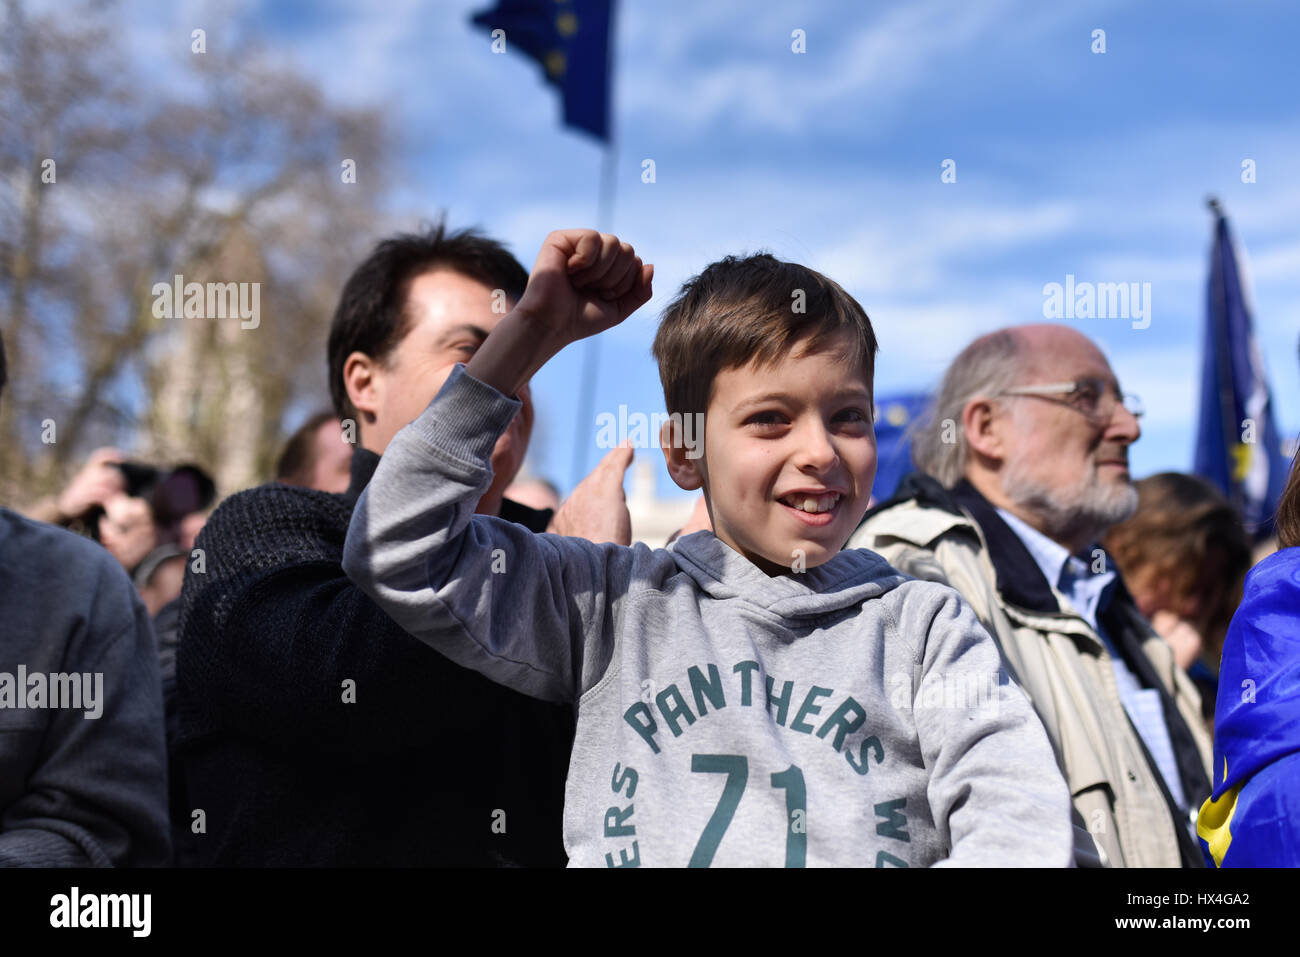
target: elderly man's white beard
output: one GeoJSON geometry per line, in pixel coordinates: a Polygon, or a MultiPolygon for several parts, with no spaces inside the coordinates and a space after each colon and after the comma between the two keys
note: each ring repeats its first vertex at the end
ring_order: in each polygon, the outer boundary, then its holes
{"type": "Polygon", "coordinates": [[[1045,534],[1057,541],[1095,541],[1110,527],[1131,518],[1138,504],[1138,491],[1129,483],[1106,485],[1100,481],[1095,463],[1090,463],[1086,471],[1073,486],[1065,488],[1051,488],[1030,477],[1025,456],[1019,456],[1007,463],[1002,476],[1002,492],[1017,506],[1040,517],[1043,522],[1045,534]]]}

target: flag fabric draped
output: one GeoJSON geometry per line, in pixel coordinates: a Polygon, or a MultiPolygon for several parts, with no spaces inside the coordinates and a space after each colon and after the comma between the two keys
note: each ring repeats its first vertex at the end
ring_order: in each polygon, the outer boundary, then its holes
{"type": "Polygon", "coordinates": [[[547,81],[558,89],[563,99],[564,124],[585,131],[605,143],[611,139],[610,109],[611,39],[615,0],[500,0],[495,7],[472,16],[472,23],[491,32],[501,29],[502,35],[493,34],[494,42],[501,40],[507,53],[513,46],[541,63],[547,81]]]}
{"type": "Polygon", "coordinates": [[[1285,482],[1287,466],[1275,422],[1263,361],[1253,332],[1250,300],[1242,283],[1226,217],[1216,207],[1215,234],[1207,296],[1207,318],[1204,335],[1199,426],[1193,471],[1215,483],[1238,508],[1247,526],[1258,539],[1271,534],[1276,507],[1285,482]]]}
{"type": "Polygon", "coordinates": [[[1300,548],[1291,547],[1272,554],[1248,573],[1242,602],[1231,623],[1223,648],[1215,722],[1213,792],[1200,810],[1197,829],[1207,858],[1214,866],[1300,866],[1300,696],[1300,548]]]}

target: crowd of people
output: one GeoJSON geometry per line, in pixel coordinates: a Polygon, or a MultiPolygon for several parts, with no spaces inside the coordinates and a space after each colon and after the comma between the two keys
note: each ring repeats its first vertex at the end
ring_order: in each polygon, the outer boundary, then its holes
{"type": "Polygon", "coordinates": [[[662,549],[634,541],[621,481],[632,451],[617,448],[568,496],[521,470],[533,429],[530,377],[564,346],[620,323],[650,298],[654,272],[625,241],[587,230],[548,235],[530,273],[496,240],[439,226],[382,240],[345,282],[329,331],[326,360],[333,408],[311,416],[285,444],[273,481],[223,498],[199,465],[145,465],[110,447],[95,451],[64,489],[20,512],[0,507],[0,866],[883,866],[974,865],[1183,867],[1300,863],[1300,465],[1294,465],[1276,519],[1276,549],[1257,547],[1227,498],[1199,477],[1165,472],[1134,482],[1127,458],[1142,416],[1095,342],[1070,326],[1025,324],[978,337],[952,360],[912,446],[916,470],[887,502],[872,502],[875,333],[863,307],[830,277],[765,254],[721,259],[687,282],[663,314],[653,347],[670,416],[659,439],[672,481],[702,495],[688,523],[662,549]],[[679,417],[704,413],[704,455],[688,456],[679,417]]]}

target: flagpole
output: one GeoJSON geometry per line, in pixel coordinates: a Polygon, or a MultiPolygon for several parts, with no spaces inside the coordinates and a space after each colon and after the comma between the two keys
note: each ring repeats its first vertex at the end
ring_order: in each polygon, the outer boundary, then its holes
{"type": "MultiPolygon", "coordinates": [[[[587,454],[586,438],[589,433],[587,425],[594,422],[594,404],[599,336],[592,336],[585,341],[579,392],[578,413],[575,424],[574,444],[570,488],[575,487],[586,476],[587,454]]],[[[605,234],[611,231],[614,199],[614,179],[617,162],[617,148],[612,142],[603,152],[598,199],[597,230],[605,234]]]]}
{"type": "MultiPolygon", "coordinates": [[[[618,148],[614,125],[615,79],[611,66],[616,33],[614,18],[615,4],[611,2],[606,55],[607,59],[606,71],[608,95],[609,136],[602,156],[598,190],[596,223],[598,231],[604,233],[612,232],[615,196],[618,148]]],[[[587,338],[584,348],[575,427],[571,473],[570,490],[578,485],[586,475],[587,452],[586,437],[590,434],[589,429],[594,423],[594,407],[599,335],[587,338]]]]}

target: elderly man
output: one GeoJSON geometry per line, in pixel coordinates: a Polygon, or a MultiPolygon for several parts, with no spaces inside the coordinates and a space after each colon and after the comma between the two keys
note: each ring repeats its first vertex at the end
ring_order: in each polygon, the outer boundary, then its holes
{"type": "MultiPolygon", "coordinates": [[[[343,575],[342,548],[353,508],[392,436],[425,409],[457,362],[467,362],[524,290],[528,273],[501,245],[471,232],[451,233],[441,228],[386,240],[355,270],[343,289],[328,340],[330,383],[336,413],[358,436],[348,489],[340,495],[275,483],[232,496],[214,513],[197,542],[204,568],[192,562],[183,587],[179,657],[180,750],[184,789],[172,810],[190,861],[223,865],[563,865],[561,802],[574,725],[571,710],[518,695],[452,663],[408,635],[343,575]]],[[[543,532],[549,527],[601,540],[618,534],[627,512],[598,504],[622,499],[621,478],[606,467],[553,518],[503,497],[526,454],[534,413],[525,388],[522,409],[491,455],[494,477],[477,510],[543,532]]]]}
{"type": "Polygon", "coordinates": [[[1207,772],[1211,745],[1199,721],[1200,705],[1195,687],[1175,665],[1171,649],[1143,619],[1106,553],[1095,544],[1106,529],[1130,516],[1138,502],[1128,469],[1127,449],[1140,435],[1135,399],[1124,397],[1105,357],[1089,339],[1066,326],[1038,325],[1001,330],[975,340],[954,359],[940,386],[933,419],[914,441],[914,460],[924,475],[913,475],[893,499],[870,511],[848,545],[873,549],[910,575],[951,584],[972,604],[1043,720],[1072,793],[1076,824],[1076,860],[1081,864],[1170,867],[1202,864],[1190,821],[1211,788],[1207,772]]]}

